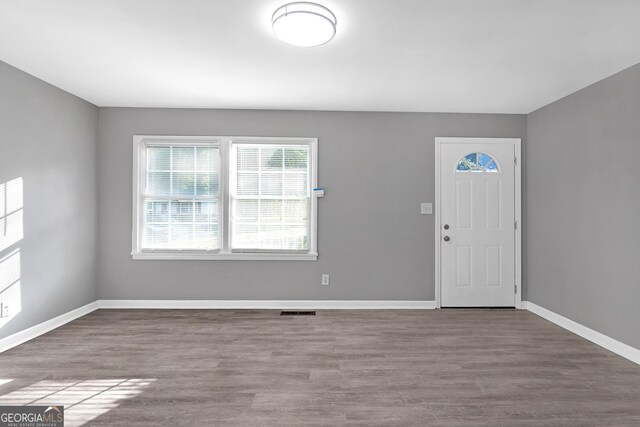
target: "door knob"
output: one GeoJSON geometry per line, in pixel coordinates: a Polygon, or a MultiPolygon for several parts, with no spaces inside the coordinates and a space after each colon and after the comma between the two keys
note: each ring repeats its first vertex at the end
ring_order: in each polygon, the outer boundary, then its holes
{"type": "Polygon", "coordinates": [[[446,242],[450,241],[450,237],[448,236],[444,236],[444,241],[446,242]]]}

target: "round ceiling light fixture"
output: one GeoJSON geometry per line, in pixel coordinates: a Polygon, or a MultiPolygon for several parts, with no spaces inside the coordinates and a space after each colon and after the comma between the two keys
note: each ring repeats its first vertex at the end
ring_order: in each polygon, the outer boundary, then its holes
{"type": "Polygon", "coordinates": [[[292,2],[284,5],[278,8],[274,13],[272,17],[272,24],[273,30],[277,37],[288,44],[301,47],[310,47],[319,46],[327,43],[333,39],[336,33],[337,20],[334,14],[327,8],[318,4],[309,2],[292,2]]]}

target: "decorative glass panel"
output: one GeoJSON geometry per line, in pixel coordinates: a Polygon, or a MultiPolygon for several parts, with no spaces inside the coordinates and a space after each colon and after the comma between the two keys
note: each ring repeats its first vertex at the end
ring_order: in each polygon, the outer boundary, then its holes
{"type": "Polygon", "coordinates": [[[477,153],[477,157],[478,161],[477,164],[482,167],[485,167],[488,163],[492,161],[492,159],[489,155],[482,153],[477,153]]]}
{"type": "Polygon", "coordinates": [[[464,156],[458,163],[456,167],[456,172],[499,172],[496,161],[489,155],[485,153],[477,152],[479,153],[471,153],[464,156]]]}

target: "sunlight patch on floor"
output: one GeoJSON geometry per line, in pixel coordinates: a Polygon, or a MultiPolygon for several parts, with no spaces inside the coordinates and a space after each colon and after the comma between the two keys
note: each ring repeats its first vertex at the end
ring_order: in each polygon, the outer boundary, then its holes
{"type": "Polygon", "coordinates": [[[23,405],[64,405],[65,426],[81,426],[118,406],[123,401],[138,395],[156,379],[101,379],[99,380],[69,381],[55,381],[45,380],[14,391],[0,397],[0,406],[23,405]]]}

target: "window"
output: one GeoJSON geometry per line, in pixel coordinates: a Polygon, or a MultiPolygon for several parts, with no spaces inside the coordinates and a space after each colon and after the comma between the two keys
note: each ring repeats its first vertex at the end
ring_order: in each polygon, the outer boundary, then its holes
{"type": "Polygon", "coordinates": [[[134,140],[134,181],[133,259],[317,259],[316,240],[316,200],[311,191],[317,184],[316,154],[318,140],[310,138],[202,137],[136,136],[134,140]]]}
{"type": "Polygon", "coordinates": [[[231,213],[231,249],[241,251],[292,251],[309,252],[309,214],[310,206],[309,161],[310,151],[308,145],[277,145],[244,143],[232,144],[230,175],[231,213]]]}
{"type": "Polygon", "coordinates": [[[463,157],[458,163],[456,168],[456,172],[499,172],[497,163],[490,155],[478,152],[480,153],[470,153],[463,157]]]}

